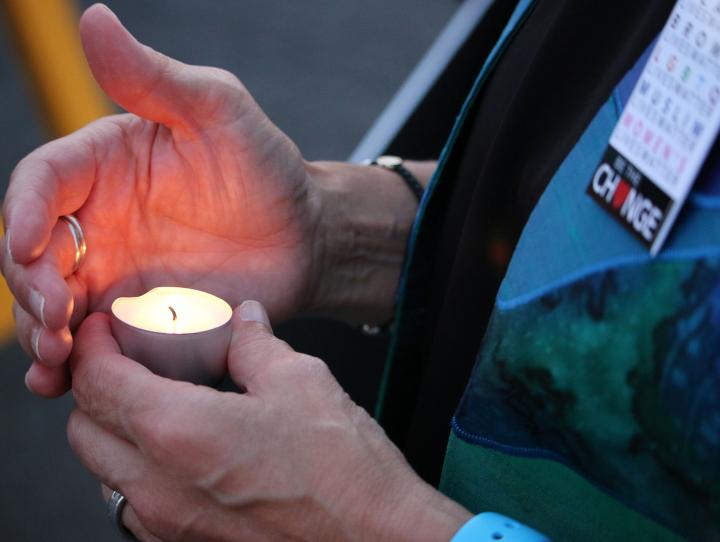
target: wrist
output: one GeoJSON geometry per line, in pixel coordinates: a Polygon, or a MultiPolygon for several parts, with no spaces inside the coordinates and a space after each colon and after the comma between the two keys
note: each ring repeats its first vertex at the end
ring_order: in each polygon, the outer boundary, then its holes
{"type": "MultiPolygon", "coordinates": [[[[368,321],[385,321],[391,318],[394,301],[394,294],[399,278],[408,238],[417,210],[417,199],[394,172],[375,167],[335,162],[314,162],[305,164],[317,211],[317,217],[312,246],[313,258],[311,289],[305,309],[307,313],[329,316],[353,323],[368,321]]],[[[434,163],[411,162],[406,164],[425,185],[434,169],[434,163]]]]}
{"type": "Polygon", "coordinates": [[[375,500],[376,505],[371,513],[367,514],[362,532],[372,533],[375,540],[399,542],[429,542],[450,541],[460,528],[472,518],[472,514],[463,507],[418,478],[413,487],[375,500]]]}

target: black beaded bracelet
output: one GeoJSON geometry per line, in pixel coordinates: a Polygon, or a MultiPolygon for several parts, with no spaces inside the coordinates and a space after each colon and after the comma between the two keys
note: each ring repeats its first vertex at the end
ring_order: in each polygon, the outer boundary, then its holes
{"type": "Polygon", "coordinates": [[[424,192],[424,188],[417,178],[403,165],[403,159],[396,156],[381,156],[373,160],[368,160],[365,162],[367,165],[378,166],[398,174],[413,193],[419,202],[422,198],[424,192]]]}

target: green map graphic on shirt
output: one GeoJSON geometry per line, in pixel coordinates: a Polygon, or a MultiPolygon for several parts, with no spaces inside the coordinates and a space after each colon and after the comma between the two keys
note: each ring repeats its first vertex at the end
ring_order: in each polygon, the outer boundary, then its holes
{"type": "Polygon", "coordinates": [[[557,458],[624,500],[674,526],[696,523],[703,516],[705,525],[714,522],[720,513],[720,351],[720,258],[691,261],[657,262],[605,271],[573,283],[516,308],[496,311],[487,335],[484,350],[456,418],[464,429],[532,454],[557,458]]]}

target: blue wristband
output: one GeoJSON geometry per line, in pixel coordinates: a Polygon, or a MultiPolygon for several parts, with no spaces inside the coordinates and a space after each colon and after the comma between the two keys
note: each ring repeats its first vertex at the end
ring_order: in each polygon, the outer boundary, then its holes
{"type": "Polygon", "coordinates": [[[499,541],[506,542],[550,542],[548,538],[534,530],[516,521],[499,514],[490,512],[485,512],[474,517],[464,524],[451,540],[451,542],[495,542],[499,541]]]}

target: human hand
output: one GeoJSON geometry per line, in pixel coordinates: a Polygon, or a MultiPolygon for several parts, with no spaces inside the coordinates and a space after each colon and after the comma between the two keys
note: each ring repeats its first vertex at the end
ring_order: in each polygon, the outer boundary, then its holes
{"type": "Polygon", "coordinates": [[[44,145],[21,161],[13,173],[4,203],[6,234],[2,271],[17,301],[14,308],[19,342],[35,361],[25,378],[29,388],[40,395],[55,396],[64,393],[70,385],[65,361],[72,346],[71,328],[92,311],[106,311],[118,295],[137,295],[157,285],[190,286],[214,293],[234,305],[249,297],[263,300],[273,317],[282,319],[300,310],[312,292],[313,234],[317,212],[304,161],[294,144],[272,124],[239,81],[232,74],[215,68],[187,66],[136,42],[107,7],[96,5],[84,12],[80,27],[84,49],[95,78],[111,99],[131,113],[101,119],[73,134],[44,145]],[[89,247],[84,264],[73,274],[74,243],[67,227],[57,218],[72,212],[79,218],[89,247]]]}
{"type": "Polygon", "coordinates": [[[121,354],[109,330],[107,315],[93,314],[80,326],[71,360],[73,389],[77,405],[68,422],[69,441],[85,466],[107,486],[121,492],[128,499],[123,522],[142,540],[195,540],[214,541],[247,540],[448,540],[471,515],[418,478],[377,424],[344,393],[321,360],[297,353],[272,335],[264,309],[257,302],[245,302],[235,313],[228,366],[231,377],[246,393],[230,393],[161,378],[121,354]]]}

